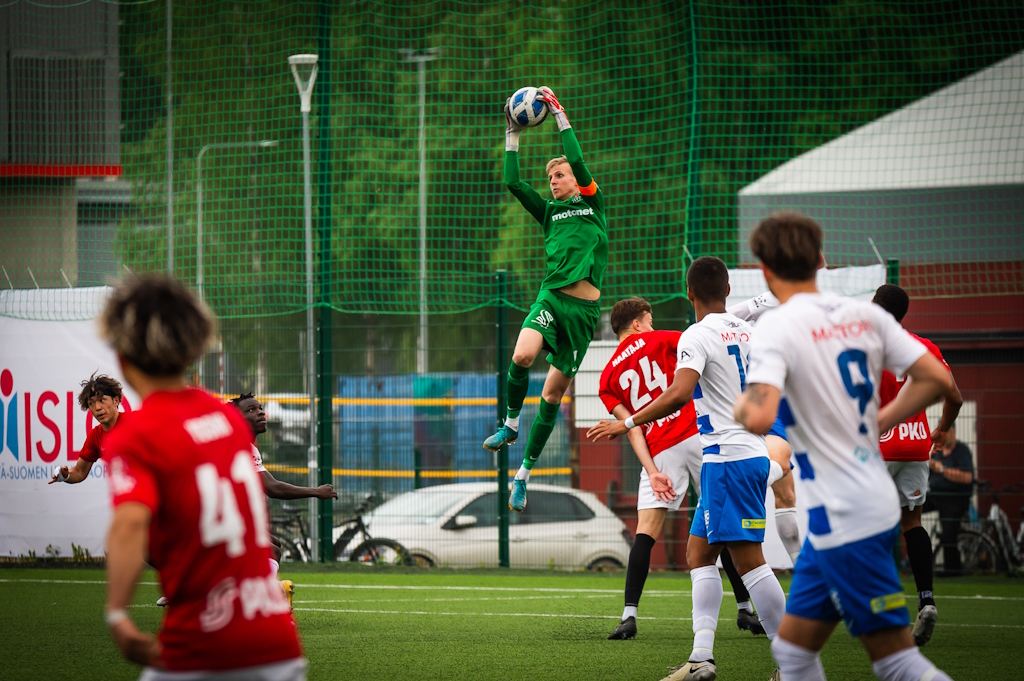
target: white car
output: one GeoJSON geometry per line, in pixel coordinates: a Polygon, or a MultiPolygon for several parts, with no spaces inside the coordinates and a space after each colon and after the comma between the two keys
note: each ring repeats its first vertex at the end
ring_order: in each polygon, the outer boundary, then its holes
{"type": "MultiPolygon", "coordinates": [[[[396,496],[364,516],[370,534],[376,539],[388,539],[401,543],[416,564],[428,567],[498,567],[498,507],[507,503],[508,491],[498,494],[494,481],[431,486],[396,496]]],[[[528,488],[528,502],[523,514],[508,511],[510,567],[619,569],[627,565],[632,538],[626,526],[593,493],[532,482],[528,488]]],[[[335,528],[334,538],[337,543],[342,528],[335,528]]]]}

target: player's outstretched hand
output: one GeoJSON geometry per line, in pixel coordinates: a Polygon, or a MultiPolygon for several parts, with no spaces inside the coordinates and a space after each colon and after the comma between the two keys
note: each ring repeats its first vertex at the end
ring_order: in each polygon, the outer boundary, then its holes
{"type": "Polygon", "coordinates": [[[507,124],[506,131],[506,151],[518,151],[519,145],[519,138],[523,128],[512,117],[510,111],[510,99],[506,99],[503,109],[507,124]]]}
{"type": "Polygon", "coordinates": [[[339,496],[332,484],[325,484],[317,487],[317,498],[324,499],[337,499],[339,496]]]}
{"type": "Polygon", "coordinates": [[[594,441],[598,441],[603,437],[607,437],[610,441],[618,436],[626,433],[628,430],[625,425],[624,421],[614,420],[602,420],[595,426],[588,430],[587,434],[588,438],[594,441]]]}
{"type": "Polygon", "coordinates": [[[931,432],[930,438],[932,443],[930,454],[934,454],[942,450],[948,435],[948,431],[937,428],[931,432]]]}
{"type": "Polygon", "coordinates": [[[677,495],[672,485],[671,477],[661,472],[649,476],[650,483],[652,491],[657,499],[664,503],[671,503],[677,495]]]}
{"type": "Polygon", "coordinates": [[[111,634],[123,657],[127,660],[136,664],[147,667],[164,668],[160,643],[153,635],[139,631],[131,619],[125,619],[110,629],[111,634]]]}
{"type": "Polygon", "coordinates": [[[67,482],[69,475],[69,468],[66,466],[61,466],[58,470],[53,476],[48,484],[52,484],[55,482],[67,482]]]}
{"type": "Polygon", "coordinates": [[[538,89],[540,93],[540,98],[544,100],[548,107],[550,112],[554,115],[560,132],[571,127],[564,108],[560,103],[550,88],[546,86],[542,86],[538,89]]]}

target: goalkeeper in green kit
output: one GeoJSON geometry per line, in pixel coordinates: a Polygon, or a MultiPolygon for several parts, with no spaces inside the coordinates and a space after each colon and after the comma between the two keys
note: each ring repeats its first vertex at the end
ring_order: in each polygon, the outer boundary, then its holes
{"type": "Polygon", "coordinates": [[[545,200],[519,176],[518,145],[522,128],[511,118],[508,101],[505,106],[507,124],[504,181],[510,191],[543,227],[546,256],[546,273],[536,300],[529,312],[518,337],[508,373],[506,420],[496,433],[484,441],[484,448],[497,451],[502,445],[514,443],[518,438],[521,407],[527,392],[530,367],[542,350],[546,350],[550,367],[543,387],[538,415],[530,431],[523,462],[514,479],[509,504],[511,511],[522,512],[527,504],[526,488],[530,473],[553,429],[563,396],[577,371],[592,339],[600,317],[600,290],[607,263],[608,243],[603,194],[584,163],[581,149],[562,106],[549,88],[540,87],[540,95],[557,121],[565,155],[548,161],[546,169],[552,200],[545,200]]]}

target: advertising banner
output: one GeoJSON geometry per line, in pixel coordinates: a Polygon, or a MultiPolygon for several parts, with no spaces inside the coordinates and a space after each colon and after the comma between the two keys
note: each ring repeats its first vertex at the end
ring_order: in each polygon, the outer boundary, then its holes
{"type": "Polygon", "coordinates": [[[99,339],[95,319],[107,294],[107,288],[1,292],[0,299],[0,395],[0,556],[72,555],[72,543],[95,556],[103,554],[110,513],[107,482],[107,466],[103,459],[94,464],[88,478],[79,484],[48,483],[58,466],[74,466],[89,431],[97,424],[90,413],[81,409],[77,400],[81,382],[96,372],[118,379],[126,392],[120,410],[129,411],[141,401],[124,383],[114,353],[99,339]],[[76,318],[80,321],[39,321],[19,317],[76,318]],[[74,315],[61,315],[61,306],[74,310],[74,315]]]}

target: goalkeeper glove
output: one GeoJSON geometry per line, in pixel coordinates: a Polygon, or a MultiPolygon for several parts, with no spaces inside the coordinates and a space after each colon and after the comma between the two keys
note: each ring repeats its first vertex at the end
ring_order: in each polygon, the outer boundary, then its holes
{"type": "Polygon", "coordinates": [[[564,108],[559,102],[551,89],[546,86],[541,86],[539,89],[541,99],[545,101],[550,111],[555,117],[559,131],[563,131],[571,127],[564,108]]]}
{"type": "Polygon", "coordinates": [[[510,101],[506,100],[503,110],[506,118],[507,124],[505,136],[506,142],[505,147],[506,151],[518,152],[519,146],[519,138],[523,128],[517,123],[513,119],[510,113],[510,101]]]}

